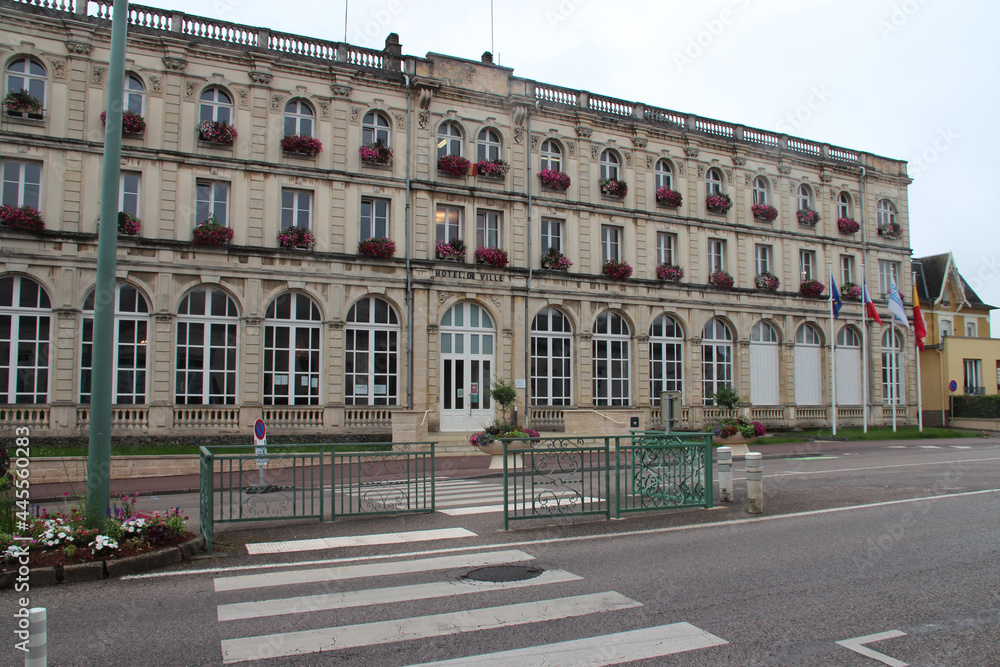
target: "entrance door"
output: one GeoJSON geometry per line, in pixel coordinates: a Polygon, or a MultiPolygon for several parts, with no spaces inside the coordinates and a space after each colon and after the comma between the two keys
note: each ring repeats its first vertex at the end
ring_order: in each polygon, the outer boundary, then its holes
{"type": "Polygon", "coordinates": [[[445,313],[440,326],[441,374],[441,431],[479,431],[494,420],[493,405],[489,395],[493,379],[495,330],[492,320],[486,311],[473,302],[464,302],[455,305],[445,313]]]}

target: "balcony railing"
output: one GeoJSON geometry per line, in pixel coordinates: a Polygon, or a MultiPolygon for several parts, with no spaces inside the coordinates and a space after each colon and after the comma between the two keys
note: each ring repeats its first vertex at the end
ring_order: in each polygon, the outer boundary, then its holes
{"type": "Polygon", "coordinates": [[[985,395],[985,387],[975,386],[964,386],[964,393],[967,395],[985,395]]]}

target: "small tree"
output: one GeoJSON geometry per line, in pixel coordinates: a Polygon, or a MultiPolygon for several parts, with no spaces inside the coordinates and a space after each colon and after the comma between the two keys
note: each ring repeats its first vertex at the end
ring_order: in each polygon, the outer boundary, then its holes
{"type": "Polygon", "coordinates": [[[502,413],[502,419],[504,423],[509,423],[508,417],[510,409],[517,401],[517,393],[512,384],[505,382],[501,377],[495,380],[493,387],[490,391],[490,396],[501,409],[502,413]]]}
{"type": "Polygon", "coordinates": [[[734,390],[732,386],[728,384],[723,384],[713,396],[716,405],[729,410],[733,410],[737,408],[741,405],[742,401],[738,393],[734,390]]]}

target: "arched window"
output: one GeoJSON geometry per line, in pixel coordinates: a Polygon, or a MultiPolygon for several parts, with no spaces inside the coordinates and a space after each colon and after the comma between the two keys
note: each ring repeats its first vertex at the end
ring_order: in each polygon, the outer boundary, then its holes
{"type": "Polygon", "coordinates": [[[298,99],[293,99],[286,104],[284,111],[284,136],[298,135],[305,136],[312,136],[314,125],[314,113],[311,107],[304,100],[298,99]]]}
{"type": "Polygon", "coordinates": [[[610,149],[606,149],[601,153],[600,162],[600,179],[619,179],[619,169],[620,161],[616,153],[610,149]]]}
{"type": "Polygon", "coordinates": [[[750,359],[750,400],[753,405],[777,405],[781,402],[779,398],[779,338],[776,329],[765,321],[758,321],[751,330],[749,351],[750,359]]]}
{"type": "Polygon", "coordinates": [[[203,91],[200,97],[199,114],[199,124],[208,121],[212,121],[232,125],[233,106],[232,99],[228,93],[222,89],[217,87],[210,87],[203,91]]]}
{"type": "Polygon", "coordinates": [[[133,74],[126,76],[123,103],[124,110],[140,115],[144,115],[145,89],[143,82],[139,77],[133,74]]]}
{"type": "Polygon", "coordinates": [[[668,160],[664,159],[659,159],[655,166],[655,185],[656,189],[664,187],[673,190],[673,175],[672,168],[668,160]]]}
{"type": "Polygon", "coordinates": [[[625,320],[619,314],[609,311],[604,311],[598,316],[593,329],[593,404],[603,406],[625,406],[630,403],[630,330],[625,320]]]}
{"type": "Polygon", "coordinates": [[[847,347],[861,347],[861,339],[858,333],[853,328],[844,326],[839,332],[837,338],[837,345],[847,347]]]}
{"type": "Polygon", "coordinates": [[[880,199],[877,203],[876,211],[877,213],[877,224],[879,229],[884,229],[888,224],[895,223],[896,209],[893,203],[887,199],[880,199]]]}
{"type": "Polygon", "coordinates": [[[723,181],[721,172],[715,168],[710,168],[706,173],[706,194],[710,197],[716,194],[721,194],[723,181]]]}
{"type": "Polygon", "coordinates": [[[346,336],[345,381],[345,405],[370,405],[381,406],[398,404],[399,345],[400,326],[396,312],[388,302],[376,297],[364,297],[355,303],[348,312],[345,329],[346,336]]]}
{"type": "Polygon", "coordinates": [[[383,113],[376,111],[370,111],[363,117],[362,124],[362,143],[366,145],[381,142],[385,147],[390,147],[391,125],[388,119],[383,113]]]}
{"type": "Polygon", "coordinates": [[[30,278],[18,276],[0,277],[0,404],[41,404],[49,402],[48,393],[49,357],[52,311],[50,299],[44,288],[30,278]]]}
{"type": "Polygon", "coordinates": [[[560,146],[555,140],[549,139],[542,142],[540,150],[540,170],[548,169],[556,171],[561,171],[561,160],[562,154],[560,146]]]}
{"type": "MultiPolygon", "coordinates": [[[[35,58],[24,56],[16,58],[9,63],[6,72],[6,85],[5,89],[7,93],[18,93],[25,91],[40,102],[44,110],[46,102],[46,85],[47,75],[45,67],[35,58]]],[[[40,119],[43,113],[39,112],[12,113],[8,115],[40,119]]]]}
{"type": "Polygon", "coordinates": [[[812,190],[807,184],[800,184],[797,190],[797,202],[799,211],[806,210],[810,210],[813,208],[812,201],[812,190]]]}
{"type": "Polygon", "coordinates": [[[273,299],[265,311],[264,346],[264,373],[263,404],[268,405],[317,405],[319,401],[321,334],[321,318],[318,306],[305,294],[286,292],[273,299]]]}
{"type": "Polygon", "coordinates": [[[852,199],[849,193],[843,191],[839,193],[837,202],[838,214],[838,218],[852,218],[852,199]]]}
{"type": "Polygon", "coordinates": [[[450,121],[446,121],[439,126],[438,133],[438,158],[450,155],[463,156],[463,133],[457,124],[450,121]]]}
{"type": "Polygon", "coordinates": [[[494,161],[500,159],[501,151],[501,144],[500,135],[493,129],[486,128],[481,131],[478,136],[477,147],[477,161],[494,161]]]}
{"type": "Polygon", "coordinates": [[[559,405],[563,406],[572,404],[572,357],[573,335],[572,326],[569,320],[561,311],[546,307],[536,315],[532,322],[531,345],[531,399],[533,405],[559,405]]]}
{"type": "Polygon", "coordinates": [[[235,404],[237,392],[239,314],[234,300],[226,293],[216,288],[198,288],[188,293],[182,300],[178,309],[176,351],[175,404],[235,404]]]}
{"type": "Polygon", "coordinates": [[[704,405],[714,405],[714,394],[724,386],[733,386],[733,336],[727,325],[722,321],[716,318],[709,321],[705,326],[702,333],[702,365],[703,401],[704,405]]]}
{"type": "Polygon", "coordinates": [[[835,353],[837,404],[842,405],[861,405],[863,401],[862,388],[862,345],[861,338],[857,330],[849,326],[845,326],[838,333],[835,353]]]}
{"type": "Polygon", "coordinates": [[[822,392],[824,375],[822,365],[822,338],[820,332],[814,325],[806,323],[799,327],[796,333],[794,350],[795,384],[795,402],[799,405],[819,405],[823,403],[822,392]]]}
{"type": "Polygon", "coordinates": [[[768,184],[766,179],[760,175],[754,178],[752,185],[753,193],[753,205],[768,205],[768,184]]]}
{"type": "Polygon", "coordinates": [[[887,405],[900,405],[905,403],[903,393],[901,355],[903,348],[903,336],[892,326],[882,337],[882,350],[881,354],[883,403],[887,405]]]}
{"type": "MultiPolygon", "coordinates": [[[[114,324],[114,342],[112,386],[112,395],[115,404],[146,404],[147,386],[147,357],[150,308],[145,297],[132,285],[120,283],[116,285],[114,324]]],[[[91,290],[83,303],[80,403],[90,404],[93,360],[95,291],[91,290]]]]}
{"type": "Polygon", "coordinates": [[[668,315],[660,315],[654,321],[650,329],[649,351],[650,361],[650,396],[652,405],[660,405],[660,394],[664,391],[672,391],[681,392],[683,385],[683,332],[678,322],[668,315]]]}

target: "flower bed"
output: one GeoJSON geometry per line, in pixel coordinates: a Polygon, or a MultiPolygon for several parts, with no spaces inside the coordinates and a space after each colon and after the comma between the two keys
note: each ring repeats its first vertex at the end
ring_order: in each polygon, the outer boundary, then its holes
{"type": "Polygon", "coordinates": [[[29,206],[16,207],[9,205],[4,205],[0,207],[0,226],[6,227],[12,229],[20,229],[33,232],[40,232],[44,230],[44,223],[39,211],[29,206]]]}
{"type": "Polygon", "coordinates": [[[315,245],[315,236],[308,229],[296,227],[287,227],[280,231],[277,236],[280,246],[287,249],[298,248],[309,249],[315,245]]]}
{"type": "Polygon", "coordinates": [[[633,273],[633,267],[626,262],[612,261],[607,261],[602,268],[602,273],[608,277],[620,280],[627,280],[633,273]]]}
{"type": "Polygon", "coordinates": [[[197,245],[212,246],[221,246],[230,242],[234,236],[234,230],[219,223],[216,218],[213,216],[193,229],[192,241],[197,245]]]}
{"type": "Polygon", "coordinates": [[[762,436],[766,434],[766,428],[761,422],[751,421],[745,417],[741,416],[733,419],[727,419],[716,425],[706,427],[705,431],[711,433],[716,438],[724,439],[738,434],[745,438],[750,439],[762,436]]]}
{"type": "Polygon", "coordinates": [[[484,430],[473,434],[469,438],[469,443],[483,452],[498,455],[503,453],[501,439],[514,438],[531,438],[536,439],[540,437],[539,432],[531,428],[495,423],[484,430]]]}
{"type": "Polygon", "coordinates": [[[509,260],[507,251],[498,248],[486,247],[478,247],[475,252],[475,259],[478,264],[485,264],[497,268],[502,268],[507,266],[509,260]]]}
{"type": "Polygon", "coordinates": [[[541,263],[542,267],[550,270],[567,271],[573,264],[564,254],[553,248],[551,248],[541,256],[541,263]]]}
{"type": "Polygon", "coordinates": [[[624,198],[628,192],[628,187],[624,180],[612,179],[600,179],[599,183],[602,193],[607,196],[617,198],[624,198]]]}
{"type": "Polygon", "coordinates": [[[709,278],[709,283],[720,289],[732,290],[734,286],[734,279],[730,274],[724,271],[717,270],[712,273],[709,278]]]}
{"type": "Polygon", "coordinates": [[[470,169],[471,165],[470,161],[463,157],[456,155],[445,155],[440,158],[438,162],[438,170],[451,176],[458,177],[463,177],[467,175],[470,169]]]}
{"type": "Polygon", "coordinates": [[[670,264],[661,264],[657,266],[656,271],[657,277],[662,280],[672,282],[679,282],[684,276],[684,269],[678,266],[670,264]]]}
{"type": "Polygon", "coordinates": [[[571,185],[571,179],[569,175],[561,171],[549,169],[545,169],[537,172],[542,186],[550,189],[565,190],[571,185]]]}
{"type": "Polygon", "coordinates": [[[436,255],[438,259],[455,260],[464,260],[466,249],[465,243],[459,239],[455,239],[447,243],[439,242],[436,246],[436,255]]]}
{"type": "Polygon", "coordinates": [[[800,209],[796,214],[799,224],[807,226],[815,226],[820,221],[821,217],[819,213],[810,209],[800,209]]]}
{"type": "Polygon", "coordinates": [[[860,230],[860,224],[851,218],[841,217],[837,221],[838,230],[844,234],[854,234],[860,230]]]}
{"type": "Polygon", "coordinates": [[[505,160],[499,159],[494,160],[477,162],[475,165],[477,173],[481,176],[489,178],[500,179],[504,178],[511,166],[505,160]]]}
{"type": "Polygon", "coordinates": [[[364,145],[359,148],[359,154],[362,161],[366,163],[386,165],[391,164],[393,154],[392,150],[381,141],[376,142],[364,145]]]}
{"type": "MultiPolygon", "coordinates": [[[[130,111],[124,111],[122,117],[122,135],[142,135],[147,127],[143,116],[130,111]]],[[[103,125],[106,125],[107,114],[105,110],[101,112],[100,117],[103,125]]]]}
{"type": "Polygon", "coordinates": [[[842,298],[851,300],[860,301],[862,297],[862,287],[852,282],[846,282],[841,288],[841,294],[842,298]]]}
{"type": "Polygon", "coordinates": [[[237,137],[237,131],[233,126],[225,123],[213,121],[205,121],[198,126],[199,138],[201,141],[223,145],[232,145],[237,137]]]}
{"type": "Polygon", "coordinates": [[[879,229],[879,234],[885,238],[894,239],[898,239],[902,237],[902,229],[900,223],[891,222],[884,225],[879,229]]]}
{"type": "Polygon", "coordinates": [[[665,186],[664,186],[657,189],[655,194],[657,203],[663,206],[675,208],[680,207],[683,201],[683,197],[680,192],[672,190],[665,186]]]}
{"type": "Polygon", "coordinates": [[[379,237],[366,239],[360,242],[358,248],[358,254],[363,256],[386,259],[393,257],[396,251],[396,246],[393,240],[387,237],[379,237]]]}
{"type": "Polygon", "coordinates": [[[802,282],[800,286],[800,294],[807,297],[819,297],[825,289],[825,285],[817,280],[813,279],[802,282]]]}
{"type": "Polygon", "coordinates": [[[280,142],[281,147],[284,152],[300,155],[309,156],[314,156],[322,150],[322,143],[314,137],[307,135],[285,135],[280,142]]]}
{"type": "Polygon", "coordinates": [[[755,276],[755,283],[758,288],[770,291],[776,291],[780,285],[780,280],[773,274],[769,272],[764,272],[755,276]]]}
{"type": "Polygon", "coordinates": [[[19,91],[10,91],[4,96],[2,104],[5,111],[9,114],[26,114],[37,115],[42,113],[42,103],[38,98],[32,95],[26,90],[19,91]]]}
{"type": "Polygon", "coordinates": [[[772,206],[761,204],[753,205],[751,209],[755,219],[768,222],[774,221],[778,216],[778,212],[776,208],[772,206]]]}
{"type": "Polygon", "coordinates": [[[708,211],[725,215],[732,206],[732,200],[726,193],[717,193],[706,198],[706,206],[708,211]]]}
{"type": "Polygon", "coordinates": [[[120,212],[118,215],[118,234],[126,236],[137,236],[140,230],[141,221],[136,217],[124,212],[120,212]]]}

